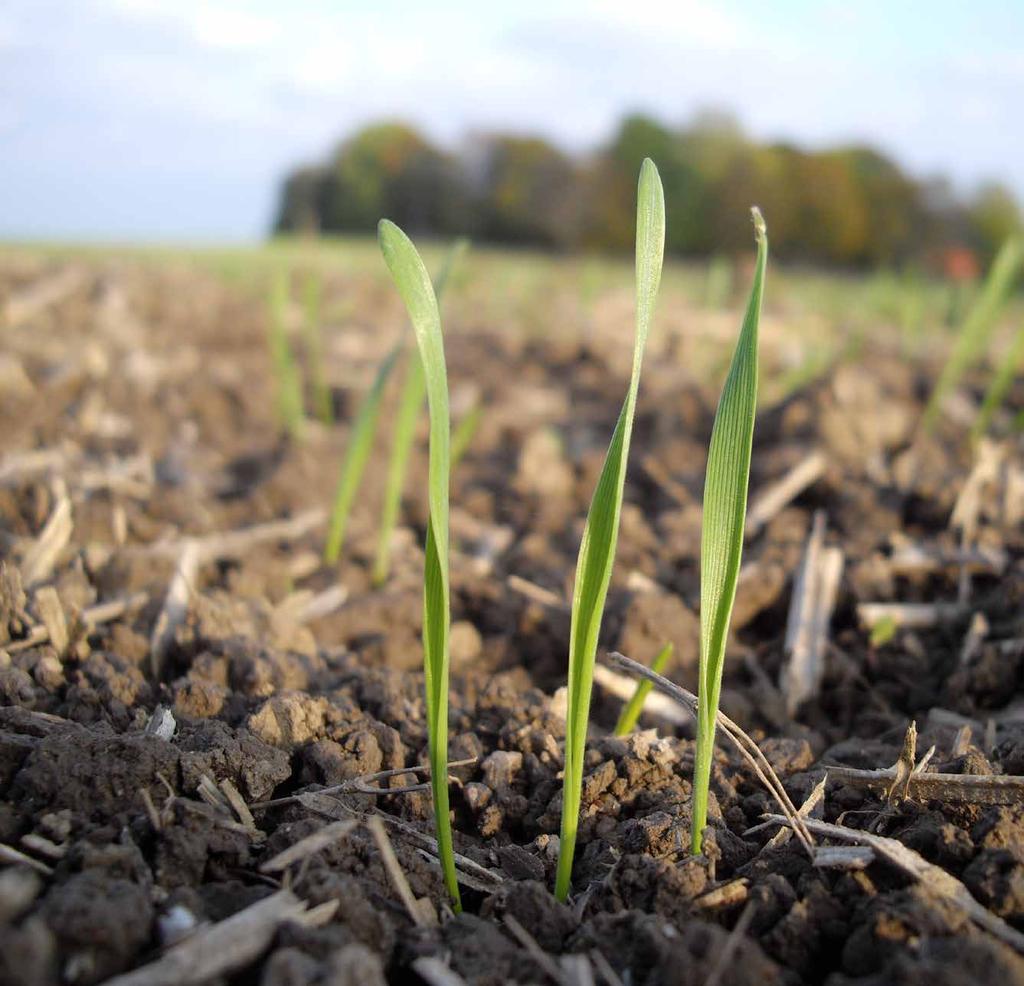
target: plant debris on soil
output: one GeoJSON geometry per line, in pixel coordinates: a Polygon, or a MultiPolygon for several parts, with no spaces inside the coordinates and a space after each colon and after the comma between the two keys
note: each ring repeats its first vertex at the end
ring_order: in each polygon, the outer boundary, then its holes
{"type": "MultiPolygon", "coordinates": [[[[283,437],[276,421],[264,306],[249,292],[195,266],[96,258],[59,261],[6,252],[0,260],[4,346],[0,369],[0,984],[189,984],[557,983],[866,986],[1024,981],[1024,458],[1020,436],[972,446],[957,406],[931,437],[918,428],[936,369],[870,350],[761,408],[755,432],[748,532],[723,685],[722,711],[758,745],[814,842],[794,838],[769,789],[720,734],[703,856],[689,852],[694,722],[672,699],[652,692],[637,733],[618,739],[611,732],[635,681],[605,664],[596,682],[571,902],[552,898],[561,805],[569,592],[584,516],[625,386],[628,302],[610,293],[575,332],[554,333],[565,299],[545,298],[536,332],[511,331],[454,299],[447,350],[455,416],[479,403],[482,420],[452,482],[451,801],[464,914],[451,914],[433,839],[420,642],[422,547],[427,518],[425,442],[418,443],[387,584],[371,585],[387,440],[367,475],[341,562],[322,565],[326,518],[347,431],[307,421],[302,443],[283,437]]],[[[687,332],[703,316],[668,302],[641,390],[603,645],[648,665],[667,641],[676,647],[669,677],[692,693],[697,684],[700,498],[719,376],[687,367],[687,332]]],[[[348,422],[380,359],[406,329],[397,301],[380,282],[351,273],[327,287],[359,313],[324,328],[325,356],[338,421],[348,422]]],[[[764,327],[765,375],[772,374],[772,291],[764,327]]]]}

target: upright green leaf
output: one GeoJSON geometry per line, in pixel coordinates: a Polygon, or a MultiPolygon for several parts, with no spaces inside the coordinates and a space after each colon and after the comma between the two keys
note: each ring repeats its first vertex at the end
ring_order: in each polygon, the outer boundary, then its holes
{"type": "Polygon", "coordinates": [[[945,400],[958,384],[963,374],[986,348],[999,315],[1014,285],[1024,258],[1024,237],[1011,237],[1003,243],[990,269],[981,292],[970,309],[956,338],[951,352],[937,382],[924,413],[923,426],[928,432],[934,428],[945,400]]]}
{"type": "Polygon", "coordinates": [[[615,554],[630,441],[644,351],[661,276],[665,233],[664,195],[658,171],[653,162],[646,158],[641,168],[638,186],[636,248],[636,331],[630,384],[590,507],[578,557],[571,613],[564,779],[560,845],[555,892],[557,899],[566,901],[570,887],[580,807],[584,756],[595,658],[601,624],[615,554]]]}
{"type": "Polygon", "coordinates": [[[329,528],[324,553],[324,562],[333,565],[339,558],[345,535],[353,501],[363,476],[373,445],[385,386],[403,346],[400,342],[388,355],[379,368],[373,383],[358,410],[340,470],[329,523],[329,528]]]}
{"type": "Polygon", "coordinates": [[[387,478],[384,492],[373,577],[374,584],[380,585],[387,580],[390,564],[392,535],[397,524],[408,465],[415,436],[416,424],[426,393],[426,382],[418,352],[413,351],[408,360],[394,426],[387,478]]]}
{"type": "Polygon", "coordinates": [[[430,422],[428,485],[429,513],[425,555],[423,639],[429,750],[436,830],[444,879],[457,911],[461,906],[454,862],[448,791],[448,699],[450,603],[449,574],[449,522],[450,418],[446,367],[439,311],[435,293],[425,266],[411,241],[395,224],[383,219],[377,229],[383,256],[409,314],[413,326],[425,378],[430,422]]]}
{"type": "Polygon", "coordinates": [[[972,440],[977,442],[986,434],[996,411],[1003,403],[1017,375],[1024,371],[1024,327],[1020,327],[1017,332],[1008,352],[999,364],[986,392],[972,428],[972,440]]]}
{"type": "Polygon", "coordinates": [[[451,466],[454,470],[469,447],[476,433],[483,415],[482,407],[478,404],[474,404],[458,423],[452,435],[451,466]]]}
{"type": "Polygon", "coordinates": [[[275,272],[271,282],[269,302],[270,315],[269,346],[275,377],[276,401],[279,419],[292,438],[297,440],[302,438],[304,417],[301,374],[288,337],[287,322],[287,311],[289,299],[289,281],[287,272],[280,270],[275,272]]]}
{"type": "MultiPolygon", "coordinates": [[[[647,696],[653,688],[652,682],[646,679],[638,681],[633,695],[624,706],[614,729],[614,735],[621,737],[629,735],[636,726],[643,709],[647,696]]],[[[665,644],[652,663],[651,668],[655,673],[661,674],[665,669],[672,656],[674,648],[672,642],[665,644]]]]}
{"type": "Polygon", "coordinates": [[[333,409],[330,389],[327,381],[322,339],[321,308],[322,291],[320,277],[315,274],[310,274],[305,283],[304,304],[306,347],[312,381],[314,405],[317,415],[322,423],[329,426],[333,423],[333,409]]]}
{"type": "Polygon", "coordinates": [[[703,831],[706,825],[711,763],[727,636],[735,597],[743,543],[758,380],[758,333],[768,248],[765,224],[758,209],[752,210],[757,242],[757,256],[752,289],[743,324],[715,417],[709,449],[704,493],[702,522],[699,698],[692,820],[692,851],[701,852],[703,831]]]}
{"type": "MultiPolygon", "coordinates": [[[[387,478],[384,493],[373,578],[374,583],[379,585],[386,581],[389,572],[392,534],[397,524],[410,454],[415,436],[416,421],[426,394],[426,385],[419,353],[414,351],[409,358],[394,426],[387,478]]],[[[468,249],[470,241],[461,237],[452,245],[434,281],[435,297],[440,302],[453,270],[468,249]]],[[[452,469],[459,458],[458,431],[452,441],[452,469]]]]}

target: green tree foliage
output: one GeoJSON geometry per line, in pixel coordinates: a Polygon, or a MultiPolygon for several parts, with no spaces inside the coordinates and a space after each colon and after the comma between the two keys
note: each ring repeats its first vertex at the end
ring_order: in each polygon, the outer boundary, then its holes
{"type": "Polygon", "coordinates": [[[341,146],[334,156],[325,204],[327,227],[338,229],[373,229],[381,215],[401,216],[405,227],[418,231],[446,228],[464,219],[464,193],[456,164],[435,148],[413,128],[400,123],[386,123],[366,128],[341,146]]]}
{"type": "Polygon", "coordinates": [[[578,237],[578,194],[576,169],[572,161],[555,147],[543,139],[499,136],[486,140],[483,147],[480,186],[479,225],[476,232],[484,239],[512,243],[525,243],[564,248],[572,246],[578,237]]]}
{"type": "Polygon", "coordinates": [[[982,254],[985,261],[992,259],[1002,243],[1011,238],[1024,228],[1020,209],[1012,194],[1006,187],[996,183],[988,183],[981,188],[968,206],[968,220],[971,242],[982,254]]]}
{"type": "Polygon", "coordinates": [[[646,156],[658,160],[668,207],[666,251],[681,256],[729,255],[749,251],[749,224],[735,202],[757,203],[773,226],[773,252],[780,258],[852,267],[919,265],[928,260],[941,269],[950,248],[969,248],[983,267],[1006,238],[1022,228],[1021,212],[1011,193],[999,185],[986,185],[968,202],[958,198],[947,182],[915,180],[875,148],[854,145],[818,151],[750,139],[731,115],[705,112],[680,129],[639,113],[624,118],[606,145],[591,154],[574,158],[540,137],[493,133],[464,143],[457,154],[445,152],[408,124],[389,122],[367,126],[344,141],[325,164],[296,169],[283,184],[276,227],[280,233],[372,232],[378,217],[386,214],[411,232],[442,237],[470,235],[480,240],[563,249],[627,252],[633,244],[635,175],[646,156]]]}

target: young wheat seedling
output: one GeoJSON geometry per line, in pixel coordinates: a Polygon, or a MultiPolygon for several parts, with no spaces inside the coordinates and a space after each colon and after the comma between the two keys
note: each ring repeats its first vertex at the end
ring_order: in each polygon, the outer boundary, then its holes
{"type": "Polygon", "coordinates": [[[317,416],[324,425],[330,426],[333,422],[333,409],[331,393],[327,381],[324,360],[321,317],[322,288],[319,276],[312,273],[305,282],[304,297],[306,344],[307,354],[312,381],[314,406],[317,416]]]}
{"type": "Polygon", "coordinates": [[[289,299],[289,282],[287,272],[280,270],[275,273],[271,283],[269,302],[270,315],[269,344],[275,379],[277,408],[280,421],[292,438],[298,440],[302,438],[304,417],[301,374],[289,341],[287,327],[287,310],[289,299]]]}
{"type": "Polygon", "coordinates": [[[471,444],[482,418],[482,407],[475,403],[459,422],[453,432],[451,453],[452,457],[451,467],[454,471],[471,444]]]}
{"type": "Polygon", "coordinates": [[[976,443],[987,433],[993,417],[998,409],[1003,403],[1017,375],[1024,371],[1024,327],[1020,327],[1017,331],[1009,350],[997,369],[986,392],[972,428],[972,440],[976,443]]]}
{"type": "Polygon", "coordinates": [[[447,376],[439,309],[431,280],[419,254],[407,236],[395,224],[382,219],[378,231],[382,253],[412,322],[425,379],[430,423],[428,481],[429,515],[425,551],[423,636],[429,755],[437,839],[444,880],[457,912],[461,907],[454,861],[448,787],[448,697],[450,602],[449,575],[449,524],[450,422],[447,376]]]}
{"type": "MultiPolygon", "coordinates": [[[[426,384],[421,361],[415,349],[409,357],[395,421],[387,477],[384,492],[373,577],[374,584],[379,585],[386,581],[389,574],[392,536],[397,524],[408,465],[415,435],[416,421],[426,395],[426,384]]],[[[434,281],[434,291],[439,304],[454,268],[468,249],[470,241],[461,237],[451,247],[434,281]]],[[[459,446],[462,424],[452,439],[452,469],[462,454],[459,446]]]]}
{"type": "Polygon", "coordinates": [[[766,230],[760,211],[752,209],[757,245],[757,257],[751,293],[743,324],[715,417],[709,449],[704,492],[702,521],[699,692],[696,756],[694,774],[691,841],[693,852],[700,853],[706,824],[711,765],[727,636],[735,597],[743,543],[754,421],[757,403],[757,381],[758,333],[768,249],[766,230]]]}
{"type": "Polygon", "coordinates": [[[958,384],[964,373],[986,348],[999,315],[1012,289],[1024,257],[1024,238],[1012,237],[1003,243],[991,267],[981,292],[970,309],[959,331],[951,352],[936,384],[924,413],[923,424],[926,431],[933,430],[945,400],[958,384]]]}
{"type": "MultiPolygon", "coordinates": [[[[653,687],[652,682],[646,679],[641,679],[637,684],[634,694],[624,706],[614,729],[614,735],[620,737],[628,736],[635,728],[643,709],[647,696],[653,687]]],[[[671,659],[674,649],[672,643],[667,643],[657,655],[652,663],[651,670],[658,674],[662,674],[671,659]]]]}
{"type": "Polygon", "coordinates": [[[564,903],[569,893],[580,809],[583,768],[596,649],[616,548],[627,462],[644,350],[662,272],[665,229],[664,195],[658,171],[653,162],[646,158],[641,168],[638,186],[636,245],[636,330],[632,370],[628,392],[618,419],[590,507],[579,552],[571,611],[570,642],[562,816],[555,896],[564,903]]]}
{"type": "Polygon", "coordinates": [[[399,343],[388,355],[380,366],[370,390],[364,399],[354,420],[351,435],[342,463],[330,517],[328,534],[324,551],[324,562],[329,565],[337,564],[343,544],[352,505],[372,449],[385,386],[403,346],[399,343]]]}

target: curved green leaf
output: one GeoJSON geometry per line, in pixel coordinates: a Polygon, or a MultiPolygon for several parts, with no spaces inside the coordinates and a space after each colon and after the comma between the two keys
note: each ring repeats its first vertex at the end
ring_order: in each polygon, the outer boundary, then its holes
{"type": "Polygon", "coordinates": [[[324,562],[333,565],[339,558],[345,535],[352,504],[367,464],[372,449],[385,386],[401,350],[400,342],[388,355],[379,368],[374,381],[357,413],[340,470],[330,518],[328,535],[324,552],[324,562]]]}
{"type": "Polygon", "coordinates": [[[734,602],[742,552],[758,380],[758,334],[768,248],[765,224],[758,209],[753,210],[757,247],[757,258],[749,303],[716,414],[709,449],[704,492],[702,524],[699,697],[692,822],[692,851],[700,853],[706,820],[711,764],[727,635],[734,602]]]}
{"type": "Polygon", "coordinates": [[[983,399],[972,429],[972,441],[977,442],[987,433],[993,417],[1006,398],[1018,373],[1024,371],[1024,327],[1020,327],[1017,332],[1009,350],[998,366],[983,399]]]}
{"type": "Polygon", "coordinates": [[[425,554],[423,643],[431,778],[438,846],[445,883],[457,911],[461,906],[454,862],[448,788],[448,688],[450,608],[449,569],[449,525],[450,417],[446,367],[439,310],[430,277],[412,242],[395,224],[383,219],[378,226],[378,236],[383,256],[412,322],[425,379],[430,421],[428,483],[429,515],[425,554]]]}
{"type": "Polygon", "coordinates": [[[969,311],[960,330],[930,398],[923,417],[923,425],[926,431],[933,430],[946,398],[959,382],[963,374],[986,347],[997,319],[1012,289],[1024,258],[1024,239],[1012,236],[1003,243],[990,269],[981,292],[969,311]]]}
{"type": "MultiPolygon", "coordinates": [[[[374,584],[379,585],[386,581],[389,572],[392,534],[397,524],[408,465],[415,435],[417,417],[426,395],[426,382],[418,352],[414,352],[409,359],[395,421],[381,516],[373,577],[374,584]]],[[[469,248],[469,240],[461,237],[452,246],[434,280],[435,295],[439,304],[453,270],[469,248]]],[[[460,455],[459,444],[459,429],[452,438],[451,467],[454,468],[460,455]]]]}
{"type": "Polygon", "coordinates": [[[555,896],[565,902],[570,888],[581,796],[583,761],[587,732],[595,655],[615,554],[630,441],[644,351],[662,272],[665,229],[664,194],[657,169],[649,158],[641,166],[638,189],[636,248],[636,329],[632,370],[628,392],[617,422],[590,508],[579,553],[572,601],[562,818],[555,896]]]}
{"type": "Polygon", "coordinates": [[[314,407],[321,422],[329,427],[333,423],[333,408],[331,392],[327,380],[324,359],[321,316],[321,306],[322,288],[319,274],[310,274],[305,282],[304,297],[304,306],[306,345],[312,380],[314,407]]]}
{"type": "MultiPolygon", "coordinates": [[[[629,735],[635,728],[643,709],[647,696],[653,688],[652,682],[646,679],[638,681],[633,695],[623,708],[613,732],[615,736],[623,737],[629,735]]],[[[667,643],[656,656],[651,666],[651,670],[659,674],[663,672],[672,656],[674,648],[672,643],[667,643]]]]}

